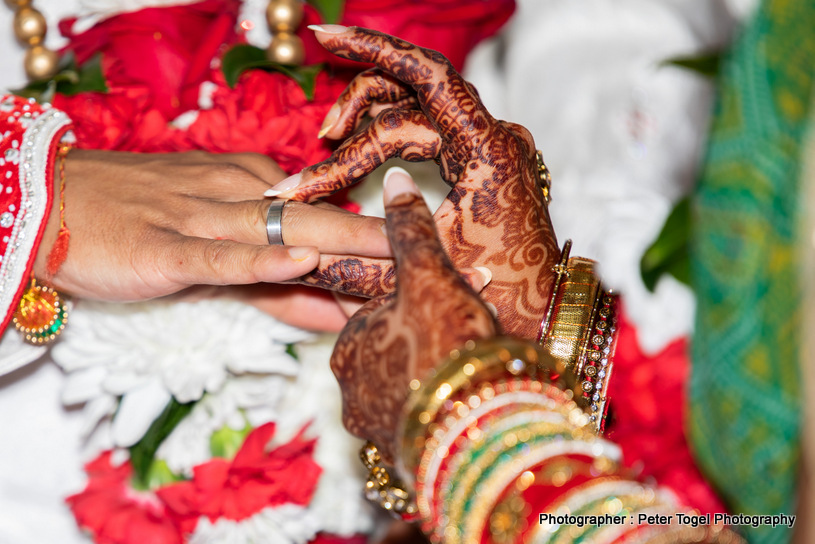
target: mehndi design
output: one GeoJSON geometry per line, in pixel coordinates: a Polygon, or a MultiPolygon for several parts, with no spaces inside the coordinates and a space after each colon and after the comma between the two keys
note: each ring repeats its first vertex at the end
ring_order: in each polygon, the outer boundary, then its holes
{"type": "MultiPolygon", "coordinates": [[[[534,338],[545,310],[552,284],[551,268],[560,254],[537,178],[534,141],[528,131],[519,125],[496,120],[486,111],[476,92],[441,54],[371,30],[351,27],[338,33],[317,32],[318,39],[329,51],[349,59],[374,63],[377,67],[358,76],[339,99],[340,113],[326,134],[332,138],[343,138],[358,128],[365,114],[379,112],[370,124],[341,145],[330,158],[303,171],[300,185],[282,196],[305,201],[316,200],[357,182],[391,157],[399,157],[411,161],[438,160],[442,178],[452,189],[434,216],[442,243],[457,268],[486,266],[493,272],[493,280],[481,295],[497,308],[499,321],[506,333],[527,338],[534,338]]],[[[319,268],[302,281],[348,293],[372,297],[391,292],[394,287],[391,261],[324,255],[319,268]]]]}

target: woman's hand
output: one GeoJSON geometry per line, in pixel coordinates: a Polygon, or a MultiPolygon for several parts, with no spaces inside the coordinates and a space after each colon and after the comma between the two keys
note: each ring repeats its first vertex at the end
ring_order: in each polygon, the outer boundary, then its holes
{"type": "Polygon", "coordinates": [[[498,328],[492,316],[473,289],[482,289],[488,278],[478,270],[468,269],[469,285],[456,270],[446,255],[435,231],[433,219],[418,190],[406,172],[395,167],[386,173],[384,194],[387,227],[396,261],[397,292],[371,300],[350,319],[337,342],[331,360],[331,366],[342,388],[344,425],[352,434],[374,441],[389,460],[394,450],[394,434],[407,394],[410,380],[421,377],[456,348],[471,340],[493,336],[498,328]]]}
{"type": "MultiPolygon", "coordinates": [[[[374,63],[376,67],[356,77],[327,116],[323,135],[342,139],[358,128],[365,114],[376,114],[372,122],[345,142],[328,160],[308,168],[276,186],[281,198],[310,201],[355,183],[389,158],[398,156],[409,161],[439,160],[442,178],[451,186],[450,194],[434,215],[442,244],[457,268],[485,265],[493,271],[493,280],[481,295],[497,308],[499,321],[506,333],[535,339],[552,289],[552,268],[560,254],[539,184],[534,142],[524,127],[494,119],[486,110],[474,90],[441,54],[371,30],[330,25],[315,28],[318,40],[331,52],[349,59],[374,63]]],[[[323,256],[319,267],[307,277],[310,283],[358,295],[375,296],[394,290],[392,264],[386,261],[323,256]]]]}
{"type": "MultiPolygon", "coordinates": [[[[67,258],[50,282],[54,287],[72,295],[112,301],[134,301],[167,295],[196,284],[223,285],[287,281],[305,274],[317,266],[321,252],[381,257],[391,255],[382,220],[352,214],[326,204],[313,205],[290,203],[284,208],[283,229],[287,246],[269,246],[265,232],[266,214],[271,201],[257,197],[285,175],[270,158],[254,154],[234,154],[216,155],[199,152],[171,154],[143,154],[102,151],[72,150],[65,164],[65,221],[71,233],[67,258]]],[[[35,274],[44,279],[48,255],[59,230],[59,202],[55,202],[35,264],[35,274]]]]}

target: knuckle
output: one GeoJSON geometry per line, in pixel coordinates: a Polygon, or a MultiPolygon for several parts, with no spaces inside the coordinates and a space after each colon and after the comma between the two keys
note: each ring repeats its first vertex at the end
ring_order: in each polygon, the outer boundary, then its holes
{"type": "Polygon", "coordinates": [[[253,176],[246,170],[246,169],[239,165],[231,162],[220,162],[207,168],[208,173],[207,177],[212,181],[216,182],[231,181],[241,181],[253,176]]]}
{"type": "Polygon", "coordinates": [[[206,265],[207,269],[215,275],[231,272],[235,264],[235,260],[233,252],[229,249],[228,245],[219,241],[215,241],[206,246],[202,252],[202,257],[206,265]]]}

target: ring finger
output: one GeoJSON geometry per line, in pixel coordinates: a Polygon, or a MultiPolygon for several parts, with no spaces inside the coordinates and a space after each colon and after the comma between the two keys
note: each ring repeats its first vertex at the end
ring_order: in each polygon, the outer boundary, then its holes
{"type": "MultiPolygon", "coordinates": [[[[354,214],[328,205],[317,206],[289,200],[284,207],[280,227],[285,245],[318,247],[321,253],[378,257],[387,257],[391,256],[389,243],[384,230],[384,219],[354,214]]],[[[192,221],[188,221],[184,234],[191,236],[214,239],[225,239],[256,245],[267,245],[267,214],[272,201],[267,199],[228,203],[213,203],[212,213],[198,213],[192,221]]]]}

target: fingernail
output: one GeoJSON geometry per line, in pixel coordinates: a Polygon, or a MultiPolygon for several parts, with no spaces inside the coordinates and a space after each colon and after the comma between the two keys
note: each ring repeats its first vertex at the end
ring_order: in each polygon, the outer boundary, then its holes
{"type": "Polygon", "coordinates": [[[327,114],[323,122],[320,130],[318,134],[318,139],[322,138],[331,130],[338,119],[340,114],[341,109],[340,105],[335,103],[330,109],[327,114]]]}
{"type": "Polygon", "coordinates": [[[484,287],[489,284],[492,278],[492,274],[491,270],[485,267],[478,266],[473,268],[478,271],[482,274],[484,281],[484,287]]]}
{"type": "Polygon", "coordinates": [[[396,196],[405,193],[420,194],[420,192],[407,171],[400,167],[391,167],[385,174],[383,183],[384,187],[383,195],[385,204],[389,204],[396,196]]]}
{"type": "Polygon", "coordinates": [[[387,237],[388,239],[388,233],[385,222],[380,227],[381,232],[382,232],[386,239],[387,237]]]}
{"type": "Polygon", "coordinates": [[[264,196],[277,196],[284,192],[288,191],[297,187],[302,182],[302,171],[283,180],[264,193],[264,196]]]}
{"type": "Polygon", "coordinates": [[[324,25],[309,25],[308,28],[316,32],[323,32],[329,34],[339,34],[344,32],[349,28],[341,25],[331,24],[326,24],[324,25]]]}
{"type": "Polygon", "coordinates": [[[309,258],[309,257],[317,252],[316,248],[312,247],[302,246],[304,247],[292,247],[287,250],[289,255],[291,259],[297,262],[301,262],[309,258]]]}
{"type": "Polygon", "coordinates": [[[494,318],[498,318],[498,314],[497,309],[492,303],[487,302],[485,305],[490,312],[494,318]]]}

